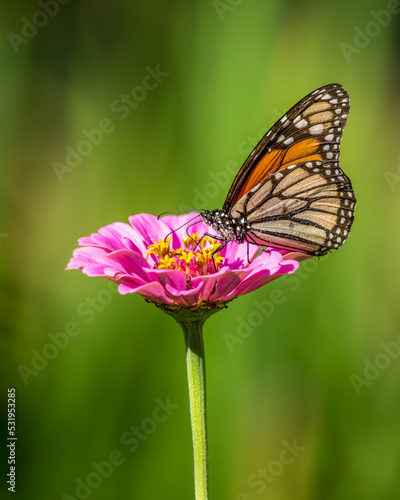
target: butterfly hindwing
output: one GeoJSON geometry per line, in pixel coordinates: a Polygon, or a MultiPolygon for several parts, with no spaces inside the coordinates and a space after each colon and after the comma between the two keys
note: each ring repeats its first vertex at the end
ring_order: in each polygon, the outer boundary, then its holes
{"type": "Polygon", "coordinates": [[[233,206],[231,214],[233,218],[244,218],[249,226],[246,238],[250,243],[288,249],[294,249],[315,255],[322,255],[331,249],[339,248],[347,238],[354,216],[355,198],[350,181],[338,166],[316,160],[297,163],[285,167],[261,182],[244,196],[233,206]]]}
{"type": "Polygon", "coordinates": [[[265,135],[254,149],[245,162],[234,180],[224,204],[223,210],[229,211],[242,196],[270,175],[296,162],[317,161],[322,161],[327,164],[337,165],[339,161],[340,149],[340,142],[349,111],[349,97],[346,91],[338,84],[330,84],[316,90],[304,98],[282,117],[265,135]]]}

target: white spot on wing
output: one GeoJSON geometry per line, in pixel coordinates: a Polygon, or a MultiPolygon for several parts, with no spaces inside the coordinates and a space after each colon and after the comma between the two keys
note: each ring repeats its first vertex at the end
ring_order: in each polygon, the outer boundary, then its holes
{"type": "Polygon", "coordinates": [[[308,124],[308,123],[305,119],[300,120],[298,123],[295,124],[296,128],[300,128],[299,129],[306,127],[308,124]]]}
{"type": "Polygon", "coordinates": [[[319,123],[321,124],[318,124],[314,125],[309,128],[309,132],[313,135],[317,135],[322,133],[323,131],[323,124],[319,123]]]}

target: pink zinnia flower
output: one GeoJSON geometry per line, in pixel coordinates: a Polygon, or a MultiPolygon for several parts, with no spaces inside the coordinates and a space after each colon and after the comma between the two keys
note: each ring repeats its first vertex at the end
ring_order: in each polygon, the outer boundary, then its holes
{"type": "Polygon", "coordinates": [[[159,305],[178,306],[186,308],[196,308],[200,306],[222,305],[228,301],[254,290],[284,274],[293,273],[299,266],[298,261],[308,257],[303,254],[270,248],[268,252],[261,252],[257,246],[230,242],[220,252],[214,253],[221,243],[209,237],[204,237],[198,245],[199,240],[210,228],[201,221],[190,225],[190,233],[187,234],[188,223],[197,215],[193,213],[184,215],[164,217],[160,220],[149,214],[141,214],[129,217],[130,224],[116,222],[99,229],[98,232],[78,240],[81,247],[76,249],[66,269],[80,269],[89,276],[101,276],[117,282],[119,294],[138,293],[150,301],[159,305]]]}
{"type": "Polygon", "coordinates": [[[263,252],[255,245],[239,244],[233,241],[221,246],[221,241],[205,235],[209,229],[197,213],[177,216],[167,216],[160,220],[150,214],[141,214],[129,217],[130,224],[117,222],[106,226],[90,236],[79,239],[80,248],[75,249],[66,269],[80,269],[89,276],[101,276],[117,282],[120,294],[137,293],[155,304],[178,322],[183,332],[185,341],[195,472],[195,494],[197,499],[208,499],[208,492],[205,358],[203,336],[203,326],[207,318],[224,308],[228,301],[254,290],[284,274],[292,273],[299,267],[299,261],[309,257],[304,254],[271,248],[263,252]]]}

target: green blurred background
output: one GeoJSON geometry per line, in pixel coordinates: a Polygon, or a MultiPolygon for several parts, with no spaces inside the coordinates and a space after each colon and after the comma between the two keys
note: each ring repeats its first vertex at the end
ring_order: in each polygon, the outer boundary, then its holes
{"type": "MultiPolygon", "coordinates": [[[[175,323],[138,296],[110,294],[108,281],[63,271],[79,238],[115,221],[127,222],[128,215],[198,206],[211,209],[221,206],[234,174],[263,132],[293,104],[320,85],[339,81],[351,94],[351,114],[343,137],[341,165],[352,181],[358,201],[354,226],[346,246],[326,258],[304,262],[300,271],[289,279],[281,279],[236,301],[205,324],[208,387],[210,498],[224,500],[398,499],[400,495],[400,368],[399,249],[400,182],[399,4],[393,1],[339,2],[242,0],[98,3],[93,0],[58,3],[47,0],[0,7],[1,109],[1,218],[0,223],[1,287],[1,427],[5,435],[7,386],[17,388],[17,499],[194,499],[192,454],[183,335],[175,323]],[[113,129],[84,154],[79,164],[60,173],[53,163],[66,164],[67,147],[75,149],[100,122],[113,129]],[[33,358],[73,321],[81,332],[56,352],[47,346],[48,364],[22,378],[21,365],[32,369],[33,358]],[[281,293],[281,300],[261,322],[254,322],[257,301],[270,300],[273,293],[281,293]],[[152,418],[158,400],[178,405],[164,422],[154,425],[152,418]],[[133,425],[147,429],[135,446],[121,444],[121,438],[133,425]],[[302,447],[291,464],[278,464],[285,442],[302,447]],[[111,460],[120,460],[100,483],[96,482],[95,464],[111,460]],[[134,109],[121,111],[119,99],[136,87],[134,109]],[[139,90],[150,70],[162,76],[152,90],[139,90]],[[79,479],[93,487],[77,490],[79,479]]],[[[7,498],[7,448],[2,440],[2,495],[7,498]]]]}

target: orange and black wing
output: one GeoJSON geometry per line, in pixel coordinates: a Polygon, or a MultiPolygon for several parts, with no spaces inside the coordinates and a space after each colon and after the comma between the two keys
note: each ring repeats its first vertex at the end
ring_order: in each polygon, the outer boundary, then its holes
{"type": "Polygon", "coordinates": [[[311,161],[320,161],[329,166],[338,166],[342,134],[350,107],[348,94],[340,84],[329,84],[314,91],[304,98],[286,113],[264,136],[246,160],[236,177],[230,189],[223,208],[226,213],[230,213],[233,206],[248,192],[271,175],[292,164],[311,161]]]}

